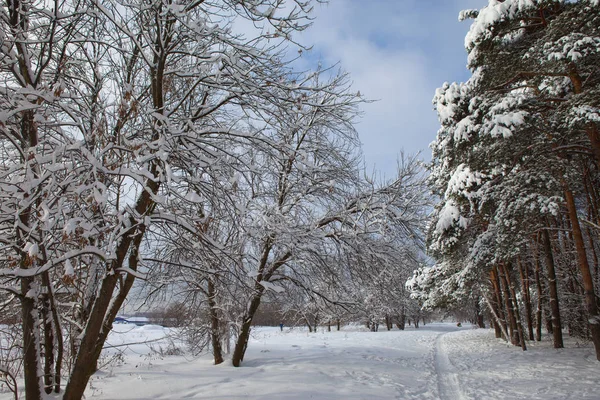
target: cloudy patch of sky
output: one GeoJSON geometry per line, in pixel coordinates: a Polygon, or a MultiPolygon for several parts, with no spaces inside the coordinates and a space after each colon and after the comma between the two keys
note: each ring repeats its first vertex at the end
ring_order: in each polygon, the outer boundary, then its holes
{"type": "Polygon", "coordinates": [[[369,99],[377,100],[362,107],[363,115],[357,126],[364,152],[366,166],[369,171],[375,170],[389,178],[393,176],[397,159],[401,151],[412,154],[420,151],[424,159],[430,159],[429,143],[433,141],[439,126],[431,101],[436,89],[446,81],[464,81],[470,76],[466,66],[466,53],[464,49],[464,37],[469,28],[469,21],[458,22],[459,10],[484,7],[487,0],[331,0],[329,3],[314,6],[314,26],[294,38],[313,49],[303,55],[307,63],[319,60],[325,65],[339,64],[342,69],[350,73],[354,88],[369,99]]]}

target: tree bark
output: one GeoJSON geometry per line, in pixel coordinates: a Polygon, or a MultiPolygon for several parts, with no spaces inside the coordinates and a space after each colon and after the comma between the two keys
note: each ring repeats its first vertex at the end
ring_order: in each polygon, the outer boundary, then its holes
{"type": "Polygon", "coordinates": [[[588,261],[583,237],[580,226],[573,194],[565,184],[565,196],[570,220],[573,232],[573,236],[577,250],[578,260],[585,296],[586,305],[588,313],[588,320],[590,328],[592,340],[594,344],[597,360],[600,361],[600,315],[598,308],[596,296],[594,288],[593,280],[588,261]]]}
{"type": "Polygon", "coordinates": [[[539,255],[536,243],[535,255],[534,253],[535,265],[535,276],[537,295],[536,323],[536,340],[541,342],[542,336],[542,322],[544,290],[540,275],[540,270],[541,268],[539,260],[539,255]]]}
{"type": "Polygon", "coordinates": [[[494,290],[494,301],[490,303],[493,312],[495,311],[497,317],[497,321],[500,325],[501,330],[505,335],[505,338],[508,342],[511,338],[505,334],[508,333],[508,329],[506,316],[503,309],[503,300],[501,287],[498,272],[497,266],[494,266],[490,271],[490,279],[492,286],[494,290]]]}
{"type": "Polygon", "coordinates": [[[257,282],[255,289],[256,293],[252,298],[245,313],[241,329],[232,356],[232,365],[238,368],[243,360],[248,343],[251,329],[251,324],[255,314],[259,307],[264,289],[264,287],[257,282]]]}
{"type": "Polygon", "coordinates": [[[217,365],[223,363],[223,354],[221,344],[220,323],[216,301],[216,292],[214,283],[212,278],[209,278],[208,281],[207,294],[210,313],[211,323],[211,339],[213,351],[214,360],[214,364],[217,365]]]}
{"type": "Polygon", "coordinates": [[[552,252],[552,248],[548,231],[545,228],[542,232],[542,237],[549,284],[550,297],[549,297],[552,319],[552,331],[554,348],[562,348],[564,347],[562,335],[562,327],[559,303],[557,282],[556,277],[554,260],[552,252]]]}
{"type": "Polygon", "coordinates": [[[517,323],[514,312],[513,302],[510,293],[508,279],[505,272],[502,267],[499,267],[499,275],[503,290],[503,295],[505,304],[505,311],[508,317],[508,323],[510,340],[513,345],[518,346],[520,342],[518,332],[517,323]]]}
{"type": "Polygon", "coordinates": [[[491,314],[492,314],[492,319],[496,333],[496,338],[504,338],[504,340],[508,341],[508,335],[505,329],[505,325],[503,325],[503,322],[500,318],[498,313],[499,307],[493,303],[485,293],[484,293],[483,297],[487,304],[491,314]]]}
{"type": "MultiPolygon", "coordinates": [[[[593,122],[589,122],[585,128],[586,133],[588,137],[596,165],[600,170],[600,133],[597,125],[593,122]]],[[[584,86],[583,80],[579,72],[575,63],[571,62],[568,66],[568,74],[572,84],[573,84],[573,90],[575,94],[582,94],[584,86]]]]}
{"type": "MultiPolygon", "coordinates": [[[[102,280],[100,288],[93,305],[76,357],[69,381],[65,389],[63,400],[78,400],[82,398],[89,379],[96,370],[97,362],[116,316],[135,280],[135,276],[128,273],[123,283],[119,270],[124,264],[128,254],[128,268],[136,272],[139,259],[139,249],[146,229],[146,225],[140,225],[122,238],[121,243],[117,246],[116,257],[108,270],[114,272],[108,275],[102,280]],[[113,298],[114,290],[119,286],[118,294],[113,298]]],[[[144,190],[140,196],[135,208],[139,215],[144,215],[152,211],[155,204],[151,199],[150,194],[144,190]]],[[[147,185],[153,192],[157,194],[159,183],[152,181],[148,181],[147,185]]],[[[135,221],[132,216],[131,226],[135,226],[135,221]]],[[[152,173],[157,173],[154,168],[152,173]]]]}
{"type": "Polygon", "coordinates": [[[520,259],[518,259],[518,264],[519,272],[521,280],[523,296],[525,307],[525,314],[528,330],[529,338],[530,342],[534,340],[534,333],[532,313],[532,308],[530,291],[529,274],[529,270],[526,263],[522,263],[520,259]]]}
{"type": "MultiPolygon", "coordinates": [[[[60,388],[63,354],[63,337],[61,323],[59,318],[54,295],[54,291],[49,273],[46,270],[41,276],[42,292],[40,297],[41,303],[41,311],[42,325],[44,337],[43,348],[44,366],[44,390],[46,394],[54,393],[60,393],[60,388]]],[[[40,248],[44,263],[47,259],[45,249],[42,245],[40,248]]]]}
{"type": "Polygon", "coordinates": [[[519,338],[519,343],[524,352],[527,350],[524,332],[521,320],[519,308],[516,293],[515,286],[511,278],[510,273],[510,263],[504,263],[503,267],[505,275],[509,288],[512,299],[512,304],[515,310],[513,311],[517,326],[517,330],[519,338]]]}
{"type": "Polygon", "coordinates": [[[405,330],[406,321],[406,317],[405,310],[404,306],[402,306],[400,314],[397,320],[397,324],[396,324],[399,330],[405,330]]]}
{"type": "Polygon", "coordinates": [[[23,340],[23,354],[25,389],[25,396],[27,400],[38,400],[42,398],[41,389],[43,386],[38,376],[39,364],[40,361],[38,357],[39,345],[38,337],[36,333],[36,321],[37,311],[35,305],[35,299],[26,295],[34,286],[34,278],[30,277],[23,277],[21,280],[21,294],[22,292],[21,303],[23,340]]]}
{"type": "Polygon", "coordinates": [[[480,300],[479,298],[475,301],[474,308],[475,306],[476,320],[477,326],[480,328],[485,329],[484,317],[480,304],[480,300]]]}

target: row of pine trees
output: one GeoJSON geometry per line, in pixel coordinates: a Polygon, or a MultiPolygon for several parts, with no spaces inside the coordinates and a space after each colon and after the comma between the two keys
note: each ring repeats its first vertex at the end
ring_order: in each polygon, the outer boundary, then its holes
{"type": "Polygon", "coordinates": [[[541,340],[545,331],[552,335],[555,348],[563,347],[563,333],[592,340],[600,361],[600,212],[600,6],[597,0],[563,1],[490,1],[486,8],[462,12],[462,17],[475,19],[465,40],[472,77],[465,83],[445,85],[437,91],[434,101],[441,124],[433,149],[430,184],[440,198],[428,236],[429,251],[437,261],[435,266],[418,271],[413,281],[414,290],[422,292],[428,306],[455,305],[479,299],[487,305],[497,334],[526,350],[528,341],[541,340]]]}

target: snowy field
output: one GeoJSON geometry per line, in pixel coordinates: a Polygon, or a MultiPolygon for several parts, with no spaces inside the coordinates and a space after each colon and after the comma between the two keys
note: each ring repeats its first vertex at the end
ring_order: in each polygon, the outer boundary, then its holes
{"type": "MultiPolygon", "coordinates": [[[[108,350],[113,355],[122,350],[120,361],[104,368],[92,378],[86,397],[92,399],[303,399],[539,399],[600,399],[600,363],[595,360],[591,346],[568,339],[564,350],[553,350],[548,342],[536,345],[530,343],[530,351],[524,352],[494,338],[492,330],[458,328],[452,324],[430,324],[417,330],[369,332],[348,328],[342,331],[310,333],[303,329],[255,328],[242,368],[234,368],[228,362],[214,367],[209,356],[191,359],[183,356],[159,356],[157,350],[169,348],[169,341],[163,339],[168,330],[155,326],[136,327],[129,325],[115,325],[118,332],[109,337],[111,344],[118,346],[108,350]],[[145,340],[149,344],[133,344],[145,340]]],[[[10,399],[4,392],[0,399],[10,399]]]]}

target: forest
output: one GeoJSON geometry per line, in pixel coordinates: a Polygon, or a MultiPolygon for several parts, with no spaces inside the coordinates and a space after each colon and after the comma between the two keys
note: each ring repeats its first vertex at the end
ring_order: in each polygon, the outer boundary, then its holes
{"type": "Polygon", "coordinates": [[[317,0],[8,0],[0,5],[0,380],[18,399],[18,393],[30,400],[46,398],[81,399],[95,373],[117,317],[126,309],[159,310],[164,325],[178,327],[191,355],[209,352],[215,364],[242,365],[255,325],[306,325],[311,333],[322,327],[335,330],[348,323],[360,323],[374,334],[381,328],[402,330],[444,315],[494,329],[495,336],[523,349],[551,335],[554,348],[564,347],[564,334],[592,344],[600,362],[600,0],[489,0],[483,9],[462,11],[460,18],[472,22],[465,41],[470,77],[465,83],[442,84],[432,101],[441,126],[431,146],[432,160],[400,152],[394,177],[388,179],[366,169],[356,126],[363,105],[372,101],[354,87],[343,66],[318,64],[304,71],[296,63],[311,50],[295,41],[296,34],[310,28],[317,0]]]}

